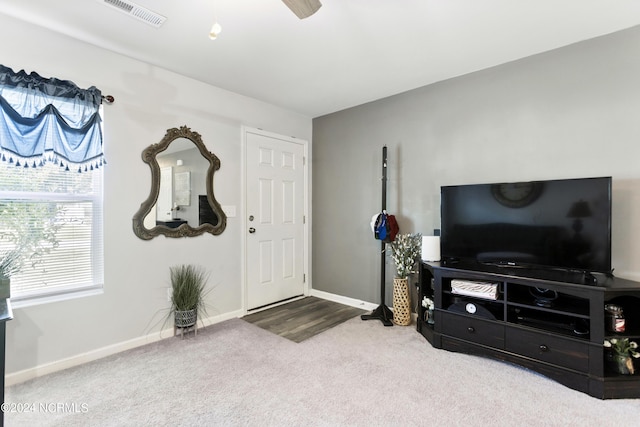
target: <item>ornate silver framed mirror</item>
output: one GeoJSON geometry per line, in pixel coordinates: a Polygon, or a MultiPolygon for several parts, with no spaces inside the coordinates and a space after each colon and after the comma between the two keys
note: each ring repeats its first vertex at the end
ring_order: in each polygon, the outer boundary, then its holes
{"type": "Polygon", "coordinates": [[[213,189],[213,180],[215,172],[220,168],[220,159],[206,148],[199,133],[193,131],[186,126],[168,129],[160,143],[150,145],[142,153],[142,160],[150,166],[152,181],[149,197],[143,202],[133,218],[133,231],[142,240],[149,240],[160,235],[168,237],[190,237],[210,233],[214,235],[220,235],[226,227],[226,216],[215,197],[213,189]]]}

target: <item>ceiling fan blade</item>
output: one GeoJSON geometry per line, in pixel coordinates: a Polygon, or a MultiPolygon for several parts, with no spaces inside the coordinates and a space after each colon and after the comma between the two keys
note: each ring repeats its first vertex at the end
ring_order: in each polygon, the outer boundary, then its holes
{"type": "Polygon", "coordinates": [[[322,5],[319,0],[282,0],[285,4],[298,18],[303,19],[308,17],[312,15],[319,10],[322,5]]]}

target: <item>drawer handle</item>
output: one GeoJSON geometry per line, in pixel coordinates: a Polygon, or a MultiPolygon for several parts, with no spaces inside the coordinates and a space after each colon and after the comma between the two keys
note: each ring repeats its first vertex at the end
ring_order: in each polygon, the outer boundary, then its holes
{"type": "Polygon", "coordinates": [[[548,352],[549,350],[548,346],[543,344],[539,346],[539,348],[541,352],[548,352]]]}
{"type": "Polygon", "coordinates": [[[471,326],[470,325],[467,329],[469,333],[473,333],[475,332],[475,328],[471,326]]]}

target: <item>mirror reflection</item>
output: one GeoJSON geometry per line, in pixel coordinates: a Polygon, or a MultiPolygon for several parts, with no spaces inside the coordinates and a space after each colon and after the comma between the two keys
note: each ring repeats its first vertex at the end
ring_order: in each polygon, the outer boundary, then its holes
{"type": "Polygon", "coordinates": [[[226,227],[226,218],[213,193],[213,174],[219,167],[220,163],[217,157],[208,151],[202,142],[199,134],[184,126],[180,128],[169,129],[161,142],[153,145],[144,150],[143,159],[152,169],[152,186],[149,198],[134,217],[134,232],[142,239],[150,239],[160,234],[170,237],[183,237],[199,235],[206,232],[219,235],[226,227]]]}
{"type": "Polygon", "coordinates": [[[160,187],[157,201],[153,206],[151,211],[145,218],[145,228],[152,228],[158,225],[164,225],[174,228],[186,223],[193,227],[197,227],[205,223],[218,224],[218,216],[209,208],[206,193],[206,174],[208,163],[202,156],[197,148],[189,139],[179,138],[172,142],[166,150],[156,156],[160,172],[160,187]]]}

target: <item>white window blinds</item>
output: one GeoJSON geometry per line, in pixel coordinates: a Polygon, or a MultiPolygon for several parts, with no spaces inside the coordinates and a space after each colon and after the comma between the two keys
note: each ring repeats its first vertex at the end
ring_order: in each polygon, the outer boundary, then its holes
{"type": "Polygon", "coordinates": [[[37,168],[14,167],[0,164],[0,254],[16,248],[20,248],[22,267],[19,272],[11,276],[11,292],[13,301],[101,287],[103,282],[103,263],[102,202],[103,196],[102,169],[87,173],[73,172],[52,164],[37,168]]]}

